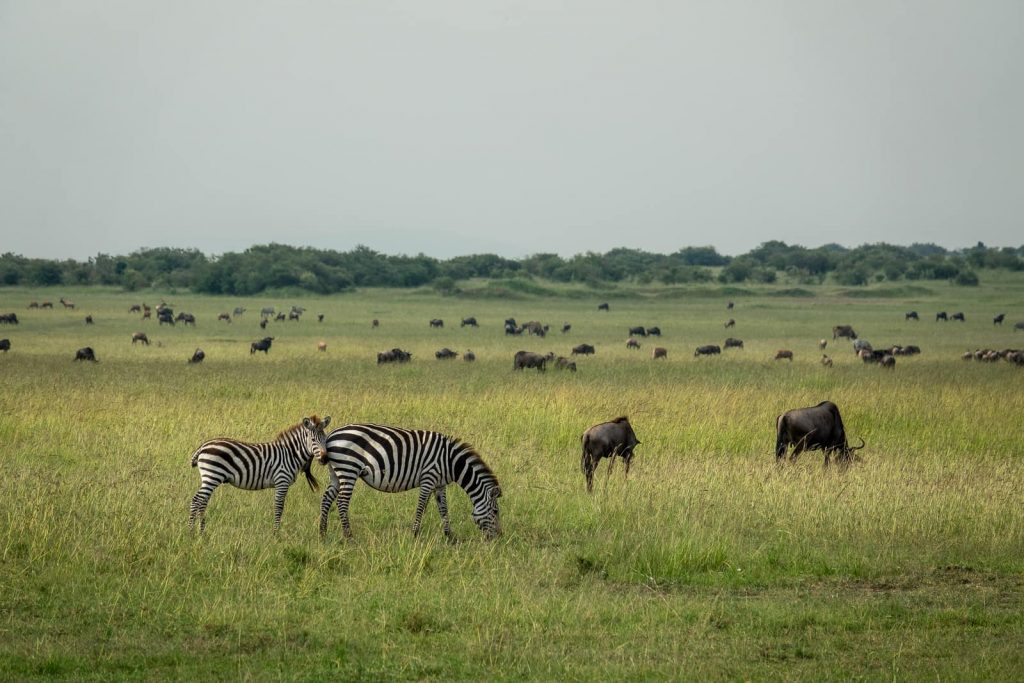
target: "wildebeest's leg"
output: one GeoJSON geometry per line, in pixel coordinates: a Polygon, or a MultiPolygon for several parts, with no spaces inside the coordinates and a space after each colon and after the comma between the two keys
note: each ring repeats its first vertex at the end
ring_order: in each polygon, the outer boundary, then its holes
{"type": "Polygon", "coordinates": [[[625,470],[625,478],[628,479],[629,470],[633,454],[631,452],[625,455],[624,454],[625,470]]]}
{"type": "Polygon", "coordinates": [[[596,468],[596,463],[592,455],[584,447],[581,460],[581,467],[585,476],[586,482],[586,488],[588,493],[592,492],[592,485],[593,475],[596,468]]]}
{"type": "Polygon", "coordinates": [[[275,483],[274,528],[275,532],[279,531],[281,523],[285,501],[289,486],[289,482],[285,481],[279,481],[275,483]]]}
{"type": "Polygon", "coordinates": [[[445,491],[445,487],[437,487],[434,491],[435,496],[439,513],[443,523],[443,531],[446,537],[450,541],[454,541],[451,531],[445,491]]]}
{"type": "Polygon", "coordinates": [[[789,442],[785,415],[778,417],[777,424],[777,429],[776,452],[777,463],[782,461],[789,446],[789,442]]]}

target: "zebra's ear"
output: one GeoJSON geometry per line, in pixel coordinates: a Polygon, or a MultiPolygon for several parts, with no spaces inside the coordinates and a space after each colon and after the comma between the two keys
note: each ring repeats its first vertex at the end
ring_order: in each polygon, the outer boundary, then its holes
{"type": "Polygon", "coordinates": [[[310,418],[307,417],[303,419],[303,426],[307,429],[312,429],[313,427],[312,423],[310,419],[310,418]]]}
{"type": "Polygon", "coordinates": [[[331,420],[331,416],[325,416],[322,422],[322,428],[326,429],[329,424],[331,420]]]}

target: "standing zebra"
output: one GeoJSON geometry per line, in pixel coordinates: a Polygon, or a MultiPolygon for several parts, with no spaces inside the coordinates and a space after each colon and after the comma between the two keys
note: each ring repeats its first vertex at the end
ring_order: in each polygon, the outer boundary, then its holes
{"type": "Polygon", "coordinates": [[[210,440],[201,445],[192,455],[191,466],[200,468],[201,484],[190,505],[189,528],[193,527],[195,519],[199,518],[201,533],[205,528],[205,511],[214,490],[224,482],[246,490],[275,489],[275,531],[279,530],[287,491],[294,482],[300,470],[304,472],[310,488],[315,491],[320,487],[310,470],[313,457],[324,458],[326,446],[325,430],[331,419],[328,415],[322,421],[314,415],[278,433],[274,441],[267,443],[249,443],[226,438],[210,440]]]}
{"type": "Polygon", "coordinates": [[[501,533],[498,499],[502,493],[495,475],[470,444],[432,431],[414,430],[371,424],[351,424],[331,432],[327,438],[327,449],[320,462],[330,467],[330,483],[323,496],[320,512],[320,534],[326,534],[330,509],[335,498],[345,537],[351,537],[348,508],[357,477],[379,491],[397,492],[420,488],[419,497],[412,529],[415,536],[419,533],[422,516],[432,494],[436,498],[445,536],[452,541],[445,491],[447,484],[456,483],[465,490],[473,506],[472,518],[489,540],[501,533]]]}

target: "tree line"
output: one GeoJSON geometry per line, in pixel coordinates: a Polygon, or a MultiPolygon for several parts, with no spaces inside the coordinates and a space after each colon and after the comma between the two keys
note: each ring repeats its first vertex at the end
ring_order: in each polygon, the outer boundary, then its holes
{"type": "Polygon", "coordinates": [[[100,254],[85,261],[28,258],[8,252],[0,256],[0,286],[114,285],[132,292],[143,288],[187,288],[199,293],[231,295],[255,295],[269,289],[293,288],[320,294],[342,292],[359,286],[416,287],[431,285],[443,292],[456,291],[456,282],[469,279],[541,278],[557,282],[599,285],[624,282],[677,284],[684,283],[774,283],[781,277],[801,284],[836,283],[855,287],[881,281],[947,280],[966,287],[979,284],[978,271],[984,269],[1024,270],[1024,247],[990,248],[980,242],[968,249],[948,250],[932,243],[901,246],[880,243],[848,248],[833,243],[812,249],[771,240],[735,258],[720,254],[712,247],[686,247],[668,255],[621,247],[604,253],[588,252],[565,258],[553,253],[539,253],[515,260],[492,254],[478,254],[439,259],[423,255],[385,255],[362,245],[345,252],[277,244],[254,246],[244,251],[208,256],[195,249],[165,248],[141,249],[123,257],[100,254]]]}

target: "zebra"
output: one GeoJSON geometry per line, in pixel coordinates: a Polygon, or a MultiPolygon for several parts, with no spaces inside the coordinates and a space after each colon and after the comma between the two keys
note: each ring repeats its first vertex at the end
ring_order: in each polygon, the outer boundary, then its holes
{"type": "Polygon", "coordinates": [[[422,516],[431,496],[436,498],[445,536],[450,541],[454,540],[451,532],[445,490],[448,484],[456,483],[464,489],[471,500],[473,520],[489,540],[501,534],[498,502],[501,492],[497,479],[472,445],[455,438],[431,431],[405,429],[374,424],[351,424],[331,432],[327,438],[327,450],[318,460],[329,467],[330,481],[322,498],[319,521],[321,537],[326,536],[330,507],[336,501],[345,537],[351,537],[348,508],[357,477],[379,491],[396,493],[419,487],[419,497],[412,528],[414,537],[419,534],[422,516]]]}
{"type": "Polygon", "coordinates": [[[302,470],[311,489],[317,491],[320,485],[309,469],[314,457],[324,457],[326,442],[325,430],[331,419],[328,415],[322,421],[314,415],[278,433],[274,441],[266,443],[249,443],[227,438],[213,439],[202,444],[191,456],[191,466],[200,468],[201,484],[190,504],[189,527],[191,531],[198,516],[201,534],[205,528],[205,511],[214,490],[224,482],[246,490],[275,489],[275,531],[279,530],[287,491],[302,470]]]}

